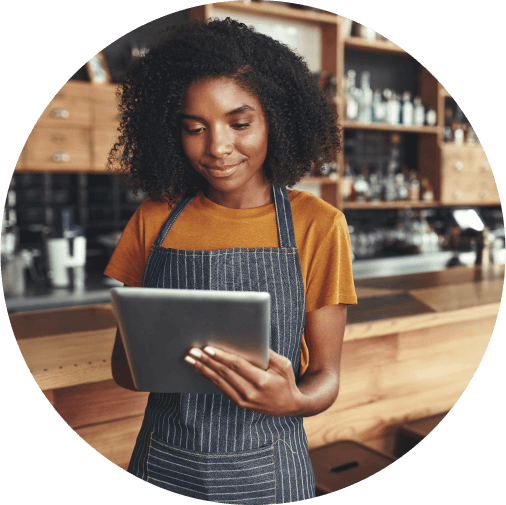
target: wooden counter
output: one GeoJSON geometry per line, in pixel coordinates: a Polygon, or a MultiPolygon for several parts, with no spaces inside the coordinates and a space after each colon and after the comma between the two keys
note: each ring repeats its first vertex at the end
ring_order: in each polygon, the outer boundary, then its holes
{"type": "MultiPolygon", "coordinates": [[[[349,307],[343,354],[340,395],[330,409],[304,421],[311,448],[345,438],[365,443],[377,449],[388,450],[393,428],[406,421],[449,410],[461,395],[479,364],[492,333],[499,308],[504,279],[504,266],[493,265],[487,269],[459,267],[439,272],[356,280],[358,305],[349,307]]],[[[113,462],[126,467],[141,420],[147,394],[123,390],[112,381],[110,359],[115,333],[116,322],[110,304],[12,315],[10,319],[21,351],[38,384],[59,413],[84,439],[113,462]]]]}

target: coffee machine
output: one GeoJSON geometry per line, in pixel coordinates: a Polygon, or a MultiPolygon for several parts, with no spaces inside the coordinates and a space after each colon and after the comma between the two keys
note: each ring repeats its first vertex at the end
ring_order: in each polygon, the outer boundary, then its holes
{"type": "Polygon", "coordinates": [[[51,286],[57,288],[64,288],[71,287],[76,291],[84,290],[85,276],[86,252],[86,238],[81,227],[74,225],[74,209],[63,209],[60,214],[56,229],[55,236],[46,238],[45,243],[47,259],[47,273],[51,286]]]}

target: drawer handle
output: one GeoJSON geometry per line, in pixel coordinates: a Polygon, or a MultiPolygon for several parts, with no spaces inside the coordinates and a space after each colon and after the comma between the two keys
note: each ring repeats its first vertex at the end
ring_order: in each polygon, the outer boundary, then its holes
{"type": "Polygon", "coordinates": [[[489,191],[483,190],[480,194],[481,197],[483,198],[487,198],[489,193],[487,192],[489,191]]]}
{"type": "Polygon", "coordinates": [[[461,199],[463,195],[462,191],[458,190],[454,192],[454,198],[459,199],[460,197],[461,199]]]}
{"type": "Polygon", "coordinates": [[[70,157],[67,153],[60,151],[56,151],[58,152],[54,152],[51,157],[52,161],[57,162],[66,162],[70,161],[70,157]]]}
{"type": "Polygon", "coordinates": [[[484,171],[488,171],[490,169],[490,165],[485,163],[486,164],[481,165],[481,169],[484,171]]]}
{"type": "Polygon", "coordinates": [[[456,171],[460,171],[463,170],[464,166],[464,165],[462,161],[458,161],[454,163],[454,168],[456,171]]]}
{"type": "Polygon", "coordinates": [[[67,139],[65,135],[63,134],[54,134],[51,136],[51,140],[55,143],[62,143],[66,142],[67,139]]]}
{"type": "Polygon", "coordinates": [[[66,109],[59,107],[55,107],[57,108],[53,108],[50,113],[52,117],[65,119],[69,117],[70,114],[69,113],[66,109]]]}

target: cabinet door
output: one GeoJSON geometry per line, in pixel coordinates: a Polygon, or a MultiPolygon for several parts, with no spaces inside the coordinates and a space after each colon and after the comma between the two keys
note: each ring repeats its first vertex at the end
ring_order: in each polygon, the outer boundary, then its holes
{"type": "Polygon", "coordinates": [[[90,131],[83,129],[70,129],[48,128],[36,126],[32,132],[25,146],[26,152],[26,159],[25,168],[32,170],[84,170],[89,169],[91,161],[90,146],[90,131]]]}

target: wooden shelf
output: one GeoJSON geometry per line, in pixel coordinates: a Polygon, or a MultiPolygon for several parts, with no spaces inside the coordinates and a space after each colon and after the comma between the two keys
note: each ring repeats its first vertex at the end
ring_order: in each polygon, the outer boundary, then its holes
{"type": "Polygon", "coordinates": [[[281,17],[287,20],[297,20],[311,22],[333,24],[337,25],[338,21],[337,14],[328,13],[315,11],[310,9],[298,9],[289,7],[285,5],[276,5],[276,2],[272,3],[262,2],[255,2],[247,3],[240,0],[235,2],[222,2],[211,4],[214,8],[232,11],[266,16],[281,17]]]}
{"type": "Polygon", "coordinates": [[[390,41],[371,40],[361,37],[355,36],[351,36],[346,38],[344,42],[345,46],[345,49],[359,50],[361,51],[376,52],[399,55],[400,56],[411,56],[400,47],[390,41]]]}
{"type": "Polygon", "coordinates": [[[414,201],[392,201],[390,202],[381,201],[377,202],[343,202],[341,206],[345,209],[391,209],[414,208],[426,208],[439,207],[440,203],[436,201],[432,202],[414,201]]]}
{"type": "Polygon", "coordinates": [[[327,176],[307,176],[309,177],[304,177],[298,182],[303,183],[307,183],[328,184],[326,185],[332,184],[336,184],[339,182],[337,178],[331,178],[327,176]]]}
{"type": "Polygon", "coordinates": [[[411,133],[438,134],[441,129],[439,126],[410,126],[396,125],[385,123],[364,123],[345,120],[340,123],[344,128],[353,129],[362,129],[386,131],[393,131],[411,133]]]}

